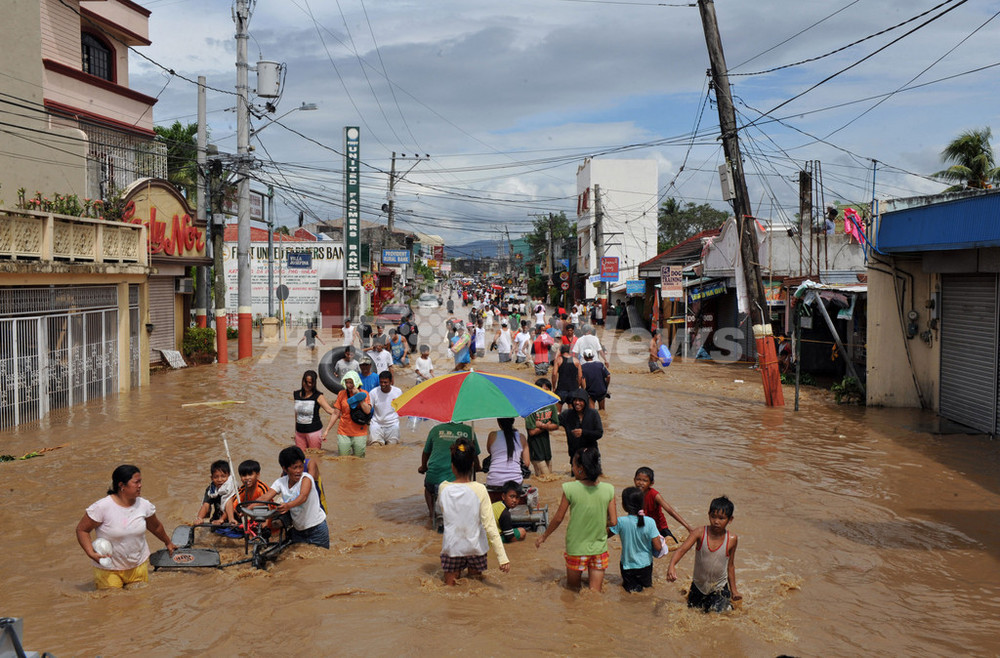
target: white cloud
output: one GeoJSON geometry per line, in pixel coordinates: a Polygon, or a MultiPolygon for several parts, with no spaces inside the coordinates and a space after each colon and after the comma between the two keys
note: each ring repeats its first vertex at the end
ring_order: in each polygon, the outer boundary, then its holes
{"type": "MultiPolygon", "coordinates": [[[[288,62],[287,83],[279,114],[303,102],[317,102],[319,112],[294,112],[282,122],[339,151],[344,125],[362,125],[364,161],[387,171],[391,151],[431,153],[432,161],[415,168],[409,178],[439,189],[400,184],[396,205],[414,209],[413,220],[439,224],[449,241],[471,241],[488,222],[524,227],[528,212],[575,211],[575,172],[585,153],[628,144],[664,142],[622,155],[657,159],[663,186],[678,176],[672,196],[723,207],[716,175],[718,118],[713,104],[704,109],[698,140],[670,139],[691,132],[702,104],[708,58],[697,9],[684,7],[653,7],[540,0],[483,3],[437,0],[433,2],[290,0],[258,3],[251,24],[250,56],[288,62]],[[691,151],[683,174],[676,175],[689,147],[691,151]],[[367,64],[363,72],[353,49],[367,64]]],[[[871,196],[871,158],[887,164],[876,174],[877,194],[894,196],[934,192],[942,187],[891,168],[926,174],[942,168],[938,153],[962,129],[1000,124],[991,91],[998,68],[898,94],[858,119],[876,100],[818,113],[814,110],[895,90],[951,49],[989,17],[990,8],[968,3],[773,113],[795,127],[821,137],[855,120],[830,138],[836,149],[767,120],[745,131],[744,149],[750,177],[751,198],[795,212],[794,175],[803,160],[823,160],[830,196],[860,202],[871,196]]],[[[815,0],[761,0],[715,3],[728,63],[736,72],[750,72],[815,57],[929,9],[933,2],[826,3],[815,0]],[[744,65],[739,65],[843,7],[848,7],[816,27],[744,65]]],[[[229,3],[148,0],[152,46],[142,52],[189,78],[206,75],[211,87],[234,89],[235,47],[229,3]]],[[[902,34],[926,18],[830,57],[766,75],[731,78],[739,109],[748,120],[759,118],[748,106],[766,112],[902,34]]],[[[323,216],[335,215],[341,165],[337,156],[273,125],[260,135],[274,160],[326,168],[322,183],[304,179],[301,170],[287,169],[289,179],[330,201],[309,200],[323,216]]],[[[964,72],[996,61],[991,23],[918,79],[918,83],[964,72]]],[[[195,121],[196,95],[193,85],[174,79],[163,93],[154,115],[157,121],[195,121]]],[[[223,149],[235,151],[233,97],[212,91],[209,102],[211,132],[223,149]]],[[[156,94],[165,82],[160,71],[132,56],[132,86],[156,94]]],[[[366,206],[377,210],[385,194],[385,176],[367,177],[366,206]]],[[[298,212],[283,208],[281,219],[290,223],[298,212]]]]}

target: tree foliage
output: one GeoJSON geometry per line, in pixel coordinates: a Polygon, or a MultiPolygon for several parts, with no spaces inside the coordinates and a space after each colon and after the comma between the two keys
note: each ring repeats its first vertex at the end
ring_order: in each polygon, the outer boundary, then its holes
{"type": "Polygon", "coordinates": [[[533,231],[525,236],[530,248],[531,256],[534,262],[542,264],[544,269],[550,243],[550,230],[552,242],[568,238],[576,239],[576,224],[570,223],[563,211],[557,214],[549,213],[547,217],[539,217],[533,223],[533,231]]]}
{"type": "Polygon", "coordinates": [[[989,143],[992,136],[990,127],[977,130],[969,130],[962,133],[942,151],[942,159],[945,164],[952,163],[947,169],[937,172],[935,176],[958,183],[944,191],[957,191],[965,189],[987,189],[1000,180],[1000,169],[996,165],[993,149],[989,143]]]}
{"type": "Polygon", "coordinates": [[[730,214],[717,209],[706,203],[697,205],[692,202],[688,202],[682,206],[676,199],[670,197],[662,203],[658,213],[658,251],[664,251],[703,231],[721,227],[730,214]]]}
{"type": "Polygon", "coordinates": [[[191,123],[184,126],[180,121],[176,121],[170,126],[154,126],[158,140],[167,146],[167,164],[168,180],[182,191],[191,206],[195,205],[197,182],[197,123],[191,123]]]}

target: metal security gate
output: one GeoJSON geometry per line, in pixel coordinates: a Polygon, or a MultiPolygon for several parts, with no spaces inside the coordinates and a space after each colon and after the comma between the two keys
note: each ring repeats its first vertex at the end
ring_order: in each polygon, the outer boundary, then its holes
{"type": "Polygon", "coordinates": [[[998,288],[996,275],[942,275],[940,416],[986,433],[996,434],[998,414],[997,366],[998,362],[998,288]]]}
{"type": "MultiPolygon", "coordinates": [[[[66,407],[92,399],[118,393],[118,315],[116,290],[114,286],[83,288],[11,288],[1,291],[0,308],[9,313],[29,309],[36,312],[47,305],[53,311],[66,307],[88,305],[112,307],[0,318],[0,428],[11,427],[40,419],[52,410],[66,407]]],[[[136,363],[132,375],[134,382],[139,377],[136,363]]],[[[138,313],[137,305],[129,314],[138,313]]]]}
{"type": "Polygon", "coordinates": [[[149,336],[150,358],[151,363],[161,362],[162,358],[160,350],[176,350],[174,327],[175,278],[171,276],[149,277],[149,288],[150,320],[153,326],[153,330],[149,336]]]}

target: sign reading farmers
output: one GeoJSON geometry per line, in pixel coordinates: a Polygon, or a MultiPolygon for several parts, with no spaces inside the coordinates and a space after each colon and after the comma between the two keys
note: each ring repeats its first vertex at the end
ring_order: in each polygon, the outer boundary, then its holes
{"type": "Polygon", "coordinates": [[[360,131],[358,127],[344,127],[344,146],[345,160],[344,183],[345,226],[344,235],[344,249],[346,260],[346,278],[348,286],[358,288],[361,284],[360,208],[360,131]]]}

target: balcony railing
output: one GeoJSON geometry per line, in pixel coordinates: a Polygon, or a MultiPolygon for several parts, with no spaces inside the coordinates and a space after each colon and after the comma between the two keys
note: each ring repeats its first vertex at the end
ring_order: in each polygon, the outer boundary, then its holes
{"type": "Polygon", "coordinates": [[[0,209],[0,260],[24,260],[105,264],[137,264],[141,266],[148,266],[146,226],[91,218],[76,217],[23,210],[13,210],[0,209]]]}

